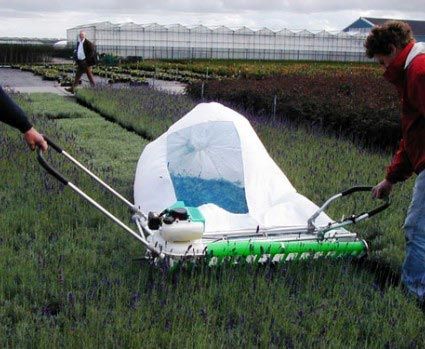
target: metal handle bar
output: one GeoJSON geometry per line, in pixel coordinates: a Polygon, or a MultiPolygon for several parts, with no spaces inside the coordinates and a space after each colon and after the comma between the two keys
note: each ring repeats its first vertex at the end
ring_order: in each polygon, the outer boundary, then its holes
{"type": "MultiPolygon", "coordinates": [[[[118,198],[128,206],[132,211],[137,213],[145,217],[145,215],[133,204],[125,198],[119,193],[102,180],[69,154],[46,136],[42,135],[48,144],[50,146],[56,151],[60,154],[64,156],[91,177],[97,182],[118,198]]],[[[58,172],[49,165],[48,165],[46,161],[38,159],[39,161],[46,170],[56,178],[60,181],[65,184],[66,179],[58,172]]]]}
{"type": "MultiPolygon", "coordinates": [[[[164,254],[153,246],[148,243],[145,237],[137,233],[120,220],[85,193],[70,181],[66,179],[63,175],[49,164],[43,156],[41,149],[37,149],[37,159],[40,164],[48,173],[54,177],[59,181],[65,185],[68,186],[80,196],[122,228],[144,244],[145,247],[155,254],[161,257],[164,257],[164,254]]],[[[67,154],[63,150],[46,137],[43,136],[47,143],[60,154],[67,154]]],[[[101,184],[109,188],[114,192],[116,192],[101,180],[101,184]]],[[[130,204],[132,208],[134,206],[130,204]]]]}
{"type": "MultiPolygon", "coordinates": [[[[37,159],[38,161],[45,170],[63,184],[68,186],[69,182],[64,176],[51,166],[48,163],[43,156],[42,153],[41,149],[37,149],[37,159]]],[[[56,150],[54,146],[48,141],[46,137],[44,137],[44,138],[50,146],[56,150]]]]}
{"type": "MultiPolygon", "coordinates": [[[[387,198],[380,199],[385,202],[381,205],[373,209],[368,212],[365,212],[358,215],[355,217],[360,217],[363,215],[367,215],[368,217],[366,218],[369,218],[384,210],[390,206],[390,202],[389,197],[385,197],[387,198]]],[[[356,186],[342,192],[341,195],[344,196],[351,194],[355,192],[370,192],[373,188],[373,186],[356,186]]],[[[353,217],[349,218],[350,219],[353,217]]]]}
{"type": "MultiPolygon", "coordinates": [[[[330,204],[332,202],[338,198],[349,195],[356,192],[368,192],[372,190],[373,186],[355,186],[333,196],[326,201],[308,220],[308,230],[311,232],[317,228],[314,223],[315,220],[330,204]]],[[[384,210],[390,206],[390,202],[389,198],[383,198],[384,203],[376,208],[373,209],[368,212],[364,212],[350,217],[341,222],[338,222],[338,227],[341,226],[346,225],[349,223],[356,223],[371,217],[384,210]]],[[[333,224],[329,226],[334,226],[333,224]]]]}

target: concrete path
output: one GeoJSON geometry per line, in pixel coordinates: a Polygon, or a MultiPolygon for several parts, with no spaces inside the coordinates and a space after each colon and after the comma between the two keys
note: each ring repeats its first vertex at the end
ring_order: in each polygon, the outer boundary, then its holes
{"type": "Polygon", "coordinates": [[[8,89],[18,92],[24,93],[39,92],[44,92],[55,93],[61,95],[71,95],[63,89],[65,87],[61,87],[58,82],[54,81],[46,81],[30,72],[24,72],[17,69],[7,68],[0,68],[0,84],[3,88],[8,89]]]}
{"type": "MultiPolygon", "coordinates": [[[[26,72],[16,69],[0,67],[0,85],[4,88],[13,90],[17,92],[25,93],[40,92],[45,92],[71,96],[70,92],[66,92],[64,87],[61,87],[59,83],[55,81],[46,81],[30,72],[26,72]]],[[[150,86],[158,90],[164,91],[169,93],[182,94],[185,92],[185,84],[174,81],[167,81],[148,79],[147,80],[150,86]]],[[[96,76],[95,79],[97,83],[107,83],[107,79],[96,76]]],[[[89,82],[84,74],[82,81],[83,85],[89,86],[89,82]]],[[[114,84],[113,87],[119,88],[124,86],[128,86],[128,84],[114,84]]]]}

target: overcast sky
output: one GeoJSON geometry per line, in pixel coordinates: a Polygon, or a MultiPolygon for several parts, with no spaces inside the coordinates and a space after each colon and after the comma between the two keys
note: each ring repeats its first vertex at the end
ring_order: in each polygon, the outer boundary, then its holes
{"type": "Polygon", "coordinates": [[[188,25],[202,24],[207,26],[224,25],[233,28],[245,26],[255,29],[267,27],[273,30],[287,29],[330,30],[341,30],[361,16],[391,18],[425,20],[425,0],[367,0],[309,0],[305,1],[287,0],[170,0],[161,1],[145,0],[70,0],[66,1],[52,0],[0,0],[0,37],[13,36],[66,38],[66,29],[82,24],[103,21],[118,23],[131,21],[141,24],[157,22],[165,25],[177,23],[188,25]]]}

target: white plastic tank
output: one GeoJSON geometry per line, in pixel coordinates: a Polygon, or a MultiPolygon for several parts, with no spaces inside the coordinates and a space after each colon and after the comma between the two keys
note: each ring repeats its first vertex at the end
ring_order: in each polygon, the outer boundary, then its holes
{"type": "Polygon", "coordinates": [[[202,238],[204,231],[204,223],[200,222],[193,222],[189,220],[176,220],[170,224],[163,223],[159,230],[161,235],[166,241],[179,242],[186,242],[202,238]]]}

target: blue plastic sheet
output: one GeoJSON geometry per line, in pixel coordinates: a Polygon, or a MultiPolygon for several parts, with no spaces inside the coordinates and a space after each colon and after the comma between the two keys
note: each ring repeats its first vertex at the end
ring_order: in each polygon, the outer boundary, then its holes
{"type": "Polygon", "coordinates": [[[232,213],[248,213],[248,209],[245,196],[245,188],[226,180],[209,179],[209,180],[197,177],[193,177],[177,175],[172,175],[171,177],[176,195],[178,201],[184,201],[187,206],[198,207],[204,204],[212,203],[232,213]]]}

